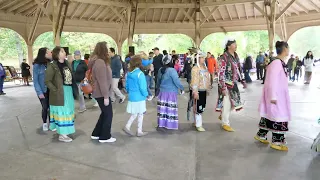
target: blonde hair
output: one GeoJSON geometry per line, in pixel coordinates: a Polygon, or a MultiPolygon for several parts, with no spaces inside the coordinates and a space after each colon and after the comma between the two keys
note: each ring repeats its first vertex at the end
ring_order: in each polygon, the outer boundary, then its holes
{"type": "Polygon", "coordinates": [[[138,55],[143,59],[147,59],[145,60],[149,59],[149,57],[144,51],[139,51],[137,55],[138,55]]]}

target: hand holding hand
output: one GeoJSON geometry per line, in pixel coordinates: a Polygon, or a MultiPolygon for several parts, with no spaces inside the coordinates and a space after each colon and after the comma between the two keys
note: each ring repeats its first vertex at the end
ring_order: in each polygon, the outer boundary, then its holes
{"type": "Polygon", "coordinates": [[[277,104],[277,100],[271,100],[271,103],[276,105],[277,104]]]}
{"type": "Polygon", "coordinates": [[[44,99],[46,97],[42,94],[41,93],[38,97],[41,99],[44,99]]]}
{"type": "Polygon", "coordinates": [[[109,98],[105,99],[104,100],[104,105],[107,106],[108,106],[110,102],[109,103],[109,98]]]}

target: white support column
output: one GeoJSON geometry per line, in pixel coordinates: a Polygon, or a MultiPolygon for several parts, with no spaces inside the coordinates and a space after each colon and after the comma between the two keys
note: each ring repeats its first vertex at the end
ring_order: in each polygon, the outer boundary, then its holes
{"type": "Polygon", "coordinates": [[[32,75],[33,69],[33,60],[34,62],[33,53],[33,47],[32,43],[28,43],[27,46],[28,59],[28,63],[30,66],[30,72],[32,75]]]}

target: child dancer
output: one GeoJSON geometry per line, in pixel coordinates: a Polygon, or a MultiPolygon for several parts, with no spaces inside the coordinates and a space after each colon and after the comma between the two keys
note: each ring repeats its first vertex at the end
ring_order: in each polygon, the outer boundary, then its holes
{"type": "Polygon", "coordinates": [[[129,98],[127,108],[127,112],[131,114],[131,116],[123,130],[125,133],[131,136],[134,136],[130,130],[132,124],[135,119],[138,118],[138,125],[137,136],[139,137],[147,135],[147,132],[143,132],[142,130],[143,118],[144,114],[146,111],[146,99],[148,95],[146,78],[144,74],[140,69],[142,65],[142,60],[141,56],[137,55],[132,57],[129,63],[130,65],[129,71],[127,75],[126,85],[126,89],[129,95],[129,98]]]}

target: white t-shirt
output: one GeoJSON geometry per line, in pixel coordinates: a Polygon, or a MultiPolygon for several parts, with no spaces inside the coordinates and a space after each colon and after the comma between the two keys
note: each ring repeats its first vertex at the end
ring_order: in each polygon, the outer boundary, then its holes
{"type": "Polygon", "coordinates": [[[312,72],[313,69],[314,59],[309,58],[305,58],[304,61],[305,71],[308,72],[312,72]]]}

